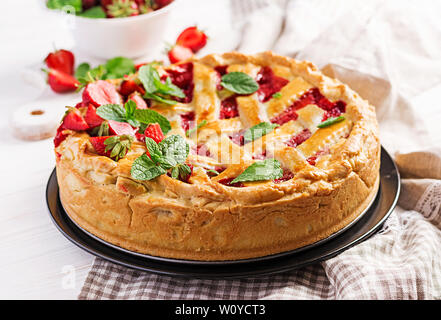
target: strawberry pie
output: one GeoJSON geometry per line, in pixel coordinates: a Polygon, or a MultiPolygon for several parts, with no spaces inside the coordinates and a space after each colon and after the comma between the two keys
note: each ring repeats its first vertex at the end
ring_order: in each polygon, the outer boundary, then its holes
{"type": "Polygon", "coordinates": [[[232,52],[223,54],[212,54],[199,59],[193,57],[172,65],[153,62],[140,66],[136,73],[119,80],[100,80],[84,84],[81,101],[66,110],[54,140],[60,198],[69,216],[84,229],[107,242],[138,253],[169,258],[210,261],[246,259],[286,252],[312,244],[328,237],[350,224],[366,209],[376,195],[379,185],[380,147],[375,108],[346,85],[323,74],[310,62],[300,61],[266,52],[253,55],[232,52]]]}

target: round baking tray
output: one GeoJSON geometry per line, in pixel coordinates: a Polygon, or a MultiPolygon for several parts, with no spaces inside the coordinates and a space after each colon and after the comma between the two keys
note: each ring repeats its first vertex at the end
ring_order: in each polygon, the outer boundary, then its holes
{"type": "Polygon", "coordinates": [[[360,215],[358,219],[343,229],[327,238],[305,247],[283,253],[256,258],[230,261],[200,261],[172,259],[151,256],[127,250],[104,241],[81,228],[69,217],[63,207],[59,198],[58,186],[55,169],[49,179],[46,191],[46,198],[51,219],[62,234],[72,242],[81,248],[94,255],[115,263],[131,268],[167,275],[201,278],[234,278],[266,275],[288,271],[333,257],[347,249],[365,240],[378,230],[393,210],[397,202],[400,190],[400,179],[398,170],[393,160],[383,147],[381,151],[380,184],[378,192],[370,206],[360,215]]]}

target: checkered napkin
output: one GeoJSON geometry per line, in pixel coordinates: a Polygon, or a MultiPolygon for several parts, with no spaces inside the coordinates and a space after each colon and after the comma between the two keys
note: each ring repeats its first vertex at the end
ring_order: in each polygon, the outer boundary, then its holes
{"type": "Polygon", "coordinates": [[[441,185],[441,149],[433,146],[441,145],[440,140],[433,144],[428,143],[435,133],[424,127],[408,101],[412,94],[426,90],[441,80],[433,70],[433,65],[441,62],[432,58],[435,52],[441,57],[441,48],[433,46],[429,48],[424,44],[436,44],[441,34],[434,34],[436,28],[426,29],[426,24],[440,19],[422,19],[421,29],[408,25],[407,21],[420,21],[420,7],[398,14],[397,8],[406,8],[406,1],[401,3],[369,1],[370,7],[363,1],[350,1],[351,8],[344,12],[341,0],[312,0],[280,1],[275,8],[274,2],[258,0],[232,1],[233,12],[247,20],[238,27],[243,36],[238,50],[250,52],[271,48],[278,53],[314,61],[326,73],[347,83],[377,107],[382,142],[388,151],[393,154],[402,176],[402,191],[397,207],[383,226],[374,236],[331,259],[289,272],[269,276],[231,280],[206,280],[171,277],[133,270],[96,258],[79,295],[79,299],[441,299],[441,185]],[[407,55],[402,55],[392,50],[391,45],[405,46],[407,55]],[[262,39],[262,33],[271,38],[258,45],[257,39],[262,39]],[[424,74],[424,77],[406,77],[410,74],[424,74]],[[396,20],[401,16],[406,17],[406,24],[396,20]],[[278,17],[274,23],[269,23],[274,17],[278,17]],[[405,42],[409,37],[411,44],[405,42]]]}

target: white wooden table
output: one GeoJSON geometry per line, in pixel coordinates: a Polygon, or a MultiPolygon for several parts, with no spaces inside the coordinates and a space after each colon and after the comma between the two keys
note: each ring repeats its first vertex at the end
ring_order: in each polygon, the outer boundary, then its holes
{"type": "MultiPolygon", "coordinates": [[[[65,238],[51,222],[45,200],[45,192],[46,184],[55,164],[52,139],[35,142],[24,142],[13,137],[9,128],[8,119],[13,109],[26,103],[44,104],[60,107],[60,116],[65,106],[80,100],[78,94],[56,95],[47,88],[42,91],[25,84],[21,75],[23,70],[37,68],[39,64],[53,47],[54,42],[58,48],[70,48],[73,44],[67,29],[61,27],[55,15],[44,14],[34,0],[26,0],[25,11],[21,1],[7,0],[2,2],[2,8],[7,10],[0,21],[0,110],[2,114],[0,118],[0,207],[2,211],[0,215],[0,299],[75,299],[93,261],[93,256],[81,250],[65,238]]],[[[192,0],[195,5],[184,6],[180,12],[191,10],[193,14],[174,19],[169,34],[169,39],[175,38],[177,32],[187,26],[197,23],[205,29],[225,21],[228,9],[227,2],[210,2],[211,8],[207,8],[206,1],[192,0]],[[206,12],[216,12],[216,17],[211,16],[206,12]]],[[[441,106],[436,104],[441,93],[441,85],[414,99],[416,106],[424,116],[425,125],[438,129],[441,122],[441,106]]],[[[441,144],[439,130],[432,143],[441,144]]]]}

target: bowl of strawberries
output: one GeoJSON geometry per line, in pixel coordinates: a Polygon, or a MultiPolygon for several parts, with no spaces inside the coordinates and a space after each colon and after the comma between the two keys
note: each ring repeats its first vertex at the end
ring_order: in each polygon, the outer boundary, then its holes
{"type": "Polygon", "coordinates": [[[46,8],[58,10],[75,15],[72,29],[77,48],[95,58],[106,59],[117,56],[124,56],[130,58],[137,58],[143,56],[163,43],[164,35],[169,21],[170,15],[176,0],[56,0],[46,0],[46,8]]]}

